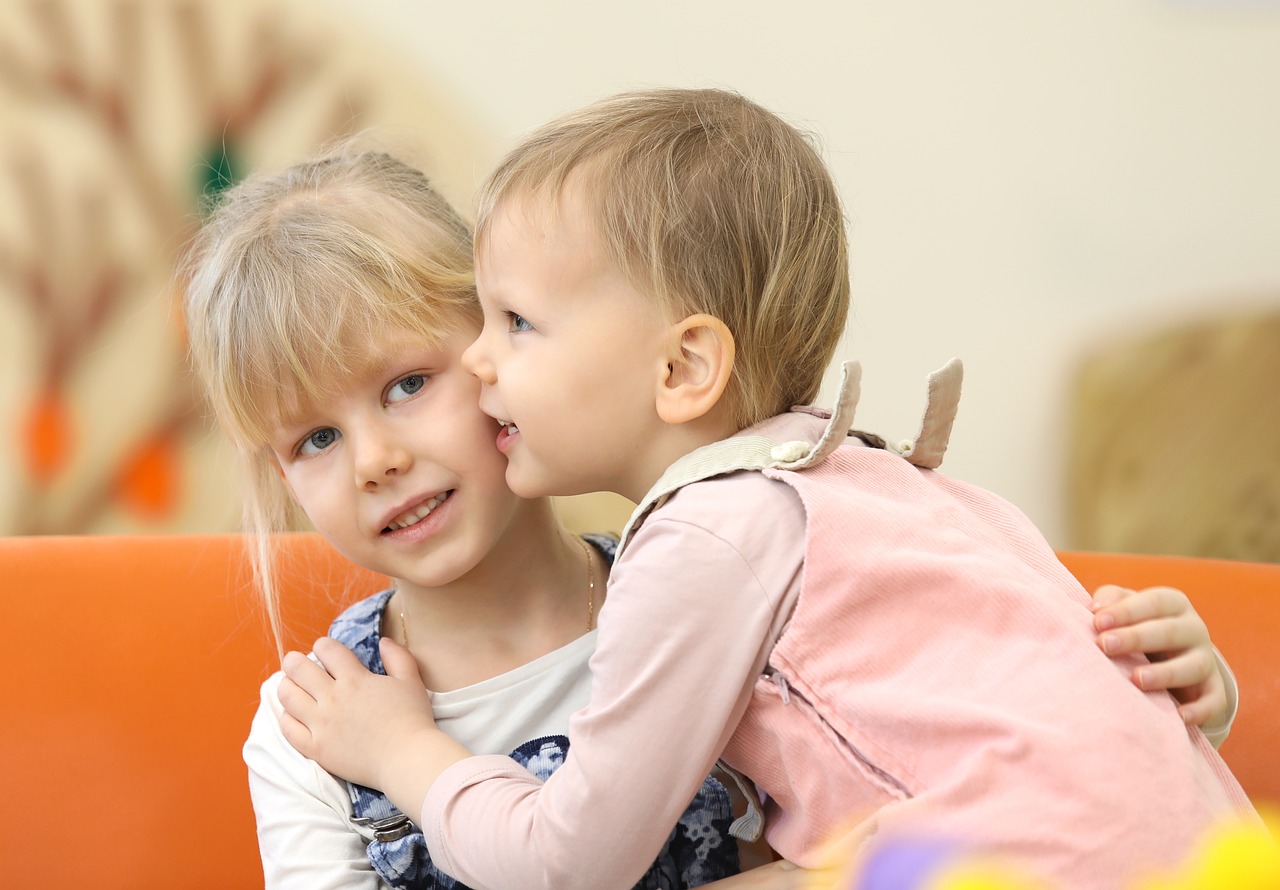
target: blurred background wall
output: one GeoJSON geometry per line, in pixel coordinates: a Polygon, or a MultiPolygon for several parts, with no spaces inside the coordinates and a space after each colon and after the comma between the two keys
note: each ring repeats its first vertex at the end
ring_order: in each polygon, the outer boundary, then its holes
{"type": "MultiPolygon", "coordinates": [[[[1014,0],[905,4],[861,2],[706,2],[445,4],[420,0],[12,0],[0,13],[0,424],[0,533],[230,530],[237,514],[233,471],[187,377],[167,269],[198,221],[197,198],[250,169],[284,166],[341,133],[372,128],[394,141],[419,146],[422,162],[463,208],[486,168],[527,130],[556,114],[620,89],[657,85],[718,86],[740,91],[817,134],[848,205],[855,305],[841,354],[865,365],[858,426],[900,439],[916,432],[927,373],[955,354],[967,362],[966,392],[944,470],[1013,499],[1057,545],[1280,559],[1280,401],[1275,392],[1280,324],[1280,3],[1263,0],[1147,0],[1030,4],[1014,0]]],[[[620,504],[572,505],[576,524],[617,524],[620,504]]]]}

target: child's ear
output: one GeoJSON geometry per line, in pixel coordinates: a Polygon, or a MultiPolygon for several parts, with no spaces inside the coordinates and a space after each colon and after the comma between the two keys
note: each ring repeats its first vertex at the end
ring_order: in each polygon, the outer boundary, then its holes
{"type": "Polygon", "coordinates": [[[721,319],[707,314],[694,314],[676,323],[670,329],[666,371],[657,395],[658,414],[665,423],[680,424],[705,416],[719,403],[729,383],[735,356],[734,337],[721,319]]]}

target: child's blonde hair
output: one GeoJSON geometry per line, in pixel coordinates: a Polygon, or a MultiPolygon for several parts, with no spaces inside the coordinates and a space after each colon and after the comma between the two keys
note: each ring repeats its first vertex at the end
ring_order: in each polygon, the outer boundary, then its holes
{"type": "Polygon", "coordinates": [[[726,91],[669,89],[620,94],[561,117],[533,133],[503,159],[482,187],[477,218],[477,244],[482,250],[490,221],[505,201],[535,195],[557,201],[570,177],[613,262],[673,320],[695,313],[709,313],[726,323],[738,347],[728,400],[739,429],[814,399],[843,330],[850,300],[844,215],[829,171],[807,138],[776,115],[738,95],[726,91]]]}
{"type": "Polygon", "coordinates": [[[370,344],[389,329],[414,332],[435,343],[465,326],[479,328],[481,315],[475,295],[471,230],[420,171],[383,152],[361,149],[353,143],[277,173],[253,175],[221,196],[179,268],[191,354],[216,416],[235,447],[246,472],[244,527],[252,533],[251,560],[278,647],[283,639],[273,573],[272,533],[298,528],[302,519],[282,480],[280,468],[269,443],[274,429],[327,398],[332,384],[359,370],[370,354],[370,344]]]}

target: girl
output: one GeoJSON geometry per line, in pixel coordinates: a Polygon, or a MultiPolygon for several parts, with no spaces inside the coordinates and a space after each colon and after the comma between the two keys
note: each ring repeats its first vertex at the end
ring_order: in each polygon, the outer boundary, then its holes
{"type": "MultiPolygon", "coordinates": [[[[506,461],[494,446],[498,425],[478,409],[479,383],[460,366],[460,355],[479,330],[470,230],[418,171],[384,154],[346,149],[273,175],[255,176],[223,195],[185,263],[186,315],[194,361],[219,419],[250,472],[245,517],[256,536],[255,567],[278,639],[269,535],[295,526],[300,512],[347,558],[393,579],[393,587],[345,610],[330,631],[372,671],[383,672],[378,641],[390,637],[402,645],[421,674],[444,730],[475,751],[507,754],[544,779],[564,760],[569,715],[586,703],[596,624],[615,543],[606,537],[575,538],[560,525],[547,498],[519,499],[505,484],[506,461]]],[[[289,746],[280,732],[279,674],[267,680],[244,752],[268,888],[461,887],[431,864],[420,832],[376,790],[337,780],[289,746]]],[[[726,834],[731,815],[724,787],[708,777],[638,887],[683,887],[704,884],[737,872],[737,845],[726,834]]],[[[778,863],[723,885],[788,887],[797,873],[778,863]]]]}

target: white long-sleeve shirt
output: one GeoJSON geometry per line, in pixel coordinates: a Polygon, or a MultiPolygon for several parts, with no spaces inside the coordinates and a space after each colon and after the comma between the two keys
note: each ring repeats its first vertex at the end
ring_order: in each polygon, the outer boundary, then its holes
{"type": "MultiPolygon", "coordinates": [[[[282,709],[276,694],[283,674],[276,673],[261,686],[261,700],[244,747],[267,890],[382,890],[386,887],[372,867],[365,848],[373,838],[371,829],[353,822],[347,787],[313,761],[304,758],[284,738],[278,725],[282,709]]],[[[585,704],[589,694],[588,662],[598,634],[594,630],[567,645],[503,675],[458,690],[430,694],[440,728],[474,751],[504,754],[535,738],[566,734],[570,715],[585,704]]]]}

